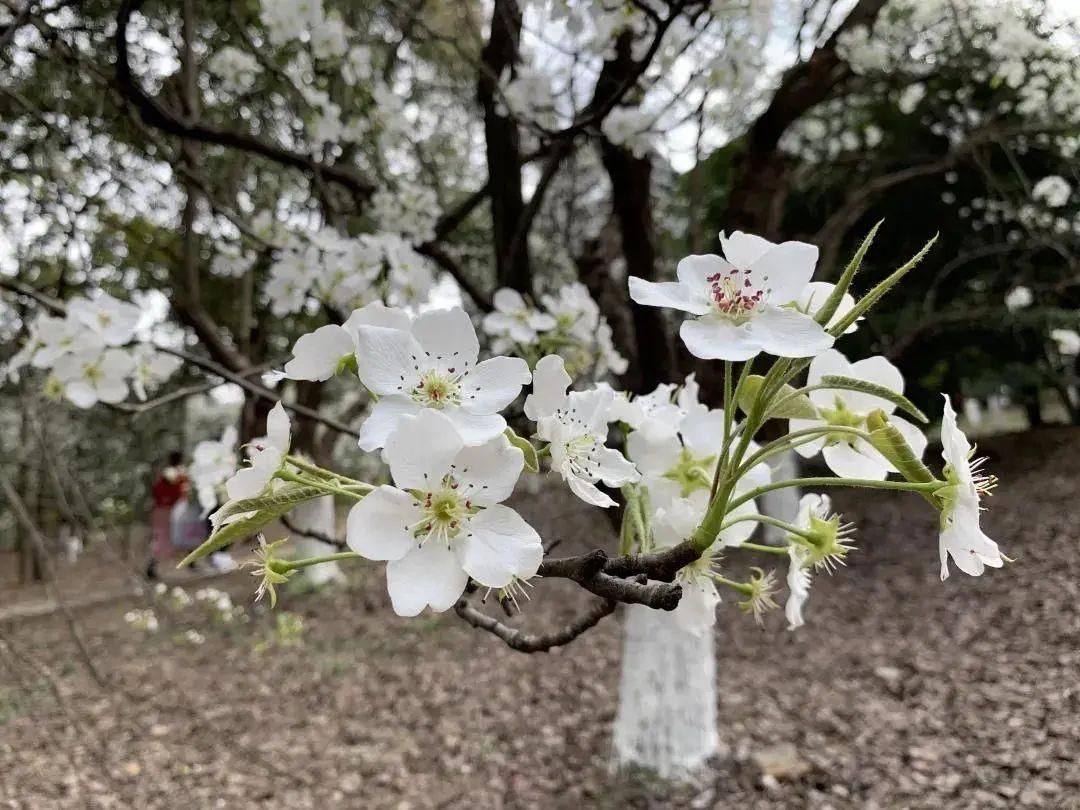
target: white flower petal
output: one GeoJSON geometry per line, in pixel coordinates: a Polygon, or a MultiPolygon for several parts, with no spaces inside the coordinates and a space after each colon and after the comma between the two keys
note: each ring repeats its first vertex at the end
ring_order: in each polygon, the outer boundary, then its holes
{"type": "Polygon", "coordinates": [[[441,366],[450,365],[462,369],[475,364],[479,353],[479,346],[474,327],[471,320],[465,311],[459,307],[446,310],[433,310],[418,316],[413,322],[411,330],[414,337],[424,351],[432,357],[442,361],[441,366]]]}
{"type": "Polygon", "coordinates": [[[377,301],[358,309],[354,310],[342,327],[353,336],[357,335],[361,326],[374,326],[405,331],[409,330],[411,323],[411,319],[405,311],[400,309],[385,306],[381,301],[377,301]]]}
{"type": "Polygon", "coordinates": [[[517,291],[511,288],[504,287],[497,290],[492,299],[495,309],[503,313],[514,314],[522,313],[527,309],[525,301],[521,294],[517,291]]]}
{"type": "Polygon", "coordinates": [[[625,484],[639,481],[641,477],[635,465],[629,461],[617,450],[605,447],[598,447],[594,452],[594,457],[597,462],[595,474],[609,486],[617,487],[625,484]]]}
{"type": "Polygon", "coordinates": [[[762,254],[749,268],[757,284],[771,289],[769,296],[769,302],[774,305],[781,305],[796,301],[813,275],[820,250],[815,246],[797,241],[788,241],[775,246],[762,254]]]}
{"type": "Polygon", "coordinates": [[[892,465],[872,447],[865,445],[865,452],[861,452],[845,442],[825,446],[822,452],[824,460],[830,469],[838,476],[846,478],[862,478],[876,480],[884,480],[892,469],[892,465]]]}
{"type": "Polygon", "coordinates": [[[384,446],[389,436],[396,428],[400,419],[405,416],[414,416],[421,411],[419,404],[410,399],[398,396],[385,396],[377,401],[359,429],[358,446],[365,451],[372,451],[384,446]]]}
{"type": "Polygon", "coordinates": [[[747,323],[737,326],[724,319],[714,317],[683,321],[680,330],[680,335],[689,353],[701,359],[717,359],[737,361],[745,361],[757,355],[762,348],[756,336],[752,334],[747,323]]]}
{"type": "Polygon", "coordinates": [[[709,309],[707,303],[693,295],[691,289],[679,282],[650,282],[632,275],[629,279],[629,290],[631,299],[639,305],[671,308],[697,315],[705,314],[709,309]]]}
{"type": "Polygon", "coordinates": [[[380,396],[395,394],[408,394],[419,381],[418,359],[423,351],[409,333],[401,330],[374,326],[360,326],[357,331],[357,361],[359,378],[367,388],[380,396]]]}
{"type": "Polygon", "coordinates": [[[835,339],[810,317],[795,310],[769,306],[753,318],[748,325],[752,333],[752,340],[756,341],[766,353],[781,357],[810,357],[829,349],[833,344],[835,339]]]}
{"type": "Polygon", "coordinates": [[[526,398],[524,405],[524,413],[531,420],[535,421],[552,415],[565,404],[567,397],[566,391],[573,381],[566,371],[563,358],[558,355],[546,355],[537,362],[532,379],[532,392],[526,398]]]}
{"type": "Polygon", "coordinates": [[[705,301],[711,286],[709,278],[718,274],[728,274],[733,268],[732,264],[716,254],[689,255],[678,262],[675,273],[679,282],[683,285],[693,294],[697,291],[702,296],[701,300],[705,301]]]}
{"type": "Polygon", "coordinates": [[[501,411],[514,401],[519,394],[522,386],[528,384],[532,378],[527,362],[520,358],[499,356],[491,358],[480,363],[464,375],[461,380],[462,408],[474,413],[495,413],[501,411]]]}
{"type": "Polygon", "coordinates": [[[387,587],[395,613],[401,616],[416,616],[429,604],[435,612],[442,612],[453,606],[464,591],[468,576],[462,568],[454,551],[445,545],[430,541],[411,551],[403,558],[387,563],[387,587]]]}
{"type": "MultiPolygon", "coordinates": [[[[849,376],[885,387],[902,395],[904,388],[904,379],[899,369],[886,358],[882,356],[872,356],[851,364],[849,376]]],[[[868,413],[878,408],[889,415],[896,409],[894,404],[882,398],[856,391],[836,392],[842,395],[849,408],[858,413],[868,413]]]]}
{"type": "Polygon", "coordinates": [[[749,268],[763,255],[776,246],[773,242],[759,236],[738,231],[734,231],[729,238],[722,232],[718,235],[724,255],[731,264],[743,269],[749,268]]]}
{"type": "Polygon", "coordinates": [[[283,453],[287,452],[290,446],[290,420],[282,402],[277,402],[267,415],[267,440],[269,444],[283,453]]]}
{"type": "Polygon", "coordinates": [[[422,518],[422,512],[411,495],[396,488],[384,485],[374,490],[351,508],[347,518],[346,541],[352,550],[370,560],[396,560],[403,557],[416,547],[417,541],[409,527],[417,524],[422,518]]]}
{"type": "Polygon", "coordinates": [[[388,437],[383,455],[390,468],[394,482],[399,488],[431,490],[437,487],[464,445],[452,422],[442,412],[426,409],[414,416],[404,416],[399,419],[398,426],[388,437]]]}
{"type": "Polygon", "coordinates": [[[564,477],[571,491],[580,499],[589,504],[603,508],[614,507],[617,503],[593,484],[573,474],[568,474],[564,477]]]}
{"type": "Polygon", "coordinates": [[[524,458],[521,450],[511,445],[505,435],[500,435],[482,445],[462,449],[456,457],[453,464],[454,477],[460,482],[463,494],[478,505],[488,506],[502,502],[511,495],[524,467],[524,458]]]}
{"type": "Polygon", "coordinates": [[[642,473],[661,475],[677,465],[681,455],[681,445],[675,433],[659,433],[635,430],[627,437],[627,454],[642,473]]]}
{"type": "Polygon", "coordinates": [[[527,579],[535,575],[543,556],[543,549],[539,535],[516,511],[500,504],[483,510],[470,520],[469,527],[471,534],[458,545],[458,555],[462,568],[481,585],[493,588],[506,587],[514,578],[527,579]]]}
{"type": "Polygon", "coordinates": [[[506,428],[506,421],[500,414],[482,414],[472,413],[460,408],[447,408],[440,412],[450,420],[466,446],[476,446],[492,440],[504,432],[506,428]]]}
{"type": "Polygon", "coordinates": [[[323,381],[328,380],[336,374],[342,359],[354,353],[355,347],[353,336],[341,326],[331,324],[320,327],[313,332],[302,336],[297,340],[292,349],[293,357],[284,367],[284,372],[288,378],[296,380],[323,381]]]}
{"type": "Polygon", "coordinates": [[[721,409],[707,411],[697,411],[686,416],[681,423],[679,431],[686,446],[696,458],[719,455],[723,443],[725,414],[721,409]]]}

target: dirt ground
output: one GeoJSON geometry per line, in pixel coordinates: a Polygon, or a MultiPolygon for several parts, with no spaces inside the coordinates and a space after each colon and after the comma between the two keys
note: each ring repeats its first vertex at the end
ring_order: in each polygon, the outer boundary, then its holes
{"type": "MultiPolygon", "coordinates": [[[[610,741],[620,654],[620,618],[609,619],[569,647],[550,654],[519,655],[449,615],[402,621],[391,615],[378,566],[358,567],[347,588],[284,598],[282,608],[304,617],[302,645],[272,645],[274,619],[262,606],[250,607],[251,583],[242,574],[223,581],[252,618],[229,628],[200,625],[201,646],[173,641],[189,614],[150,637],[126,627],[122,614],[140,603],[133,599],[75,609],[87,648],[108,682],[100,688],[88,677],[60,615],[0,624],[0,806],[18,808],[445,808],[1080,808],[1080,432],[1057,429],[987,441],[983,449],[1002,482],[983,523],[1016,562],[975,580],[956,572],[944,585],[938,578],[935,518],[914,496],[841,493],[835,504],[859,524],[859,551],[840,575],[816,577],[803,630],[790,634],[776,611],[762,631],[725,602],[717,629],[721,731],[730,751],[687,786],[610,773],[610,741]],[[762,779],[753,754],[786,743],[808,767],[798,778],[762,779]]],[[[605,521],[567,498],[543,495],[520,505],[545,537],[602,537],[605,521]]],[[[540,626],[572,616],[583,603],[583,593],[541,582],[521,622],[540,626]]]]}

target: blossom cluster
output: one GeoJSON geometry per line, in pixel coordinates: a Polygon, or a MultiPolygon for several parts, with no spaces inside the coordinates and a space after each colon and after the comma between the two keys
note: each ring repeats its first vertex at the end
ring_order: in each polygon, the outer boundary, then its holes
{"type": "Polygon", "coordinates": [[[99,402],[113,404],[123,402],[132,391],[142,400],[180,367],[181,361],[143,342],[128,346],[133,340],[142,315],[141,308],[103,293],[92,299],[80,296],[69,301],[65,315],[60,317],[43,313],[30,323],[28,339],[5,367],[6,376],[13,379],[27,366],[48,372],[44,391],[52,398],[65,398],[80,408],[90,408],[99,402]]]}
{"type": "Polygon", "coordinates": [[[275,315],[283,315],[300,311],[312,295],[338,308],[348,310],[376,300],[386,300],[402,306],[423,303],[435,282],[434,273],[427,259],[417,253],[405,239],[394,233],[367,234],[347,239],[331,228],[325,228],[303,239],[295,238],[283,247],[270,269],[264,292],[275,315]]]}
{"type": "Polygon", "coordinates": [[[493,311],[485,315],[482,321],[482,329],[490,339],[492,351],[516,354],[534,363],[538,357],[557,352],[564,358],[573,376],[603,379],[609,374],[620,375],[626,371],[629,362],[615,349],[611,327],[584,285],[578,281],[561,287],[556,294],[545,294],[540,297],[539,306],[533,306],[516,290],[505,288],[497,290],[493,298],[493,311]]]}
{"type": "MultiPolygon", "coordinates": [[[[852,527],[831,511],[829,498],[813,491],[803,496],[798,516],[790,523],[757,511],[759,495],[801,482],[777,480],[770,461],[784,451],[820,457],[841,484],[912,489],[925,495],[940,511],[939,557],[942,580],[949,575],[948,559],[971,576],[1006,560],[980,526],[981,499],[996,482],[982,471],[946,397],[942,434],[944,467],[939,479],[921,461],[928,442],[920,428],[897,412],[926,419],[905,397],[901,372],[882,356],[849,361],[833,344],[856,327],[865,307],[840,286],[812,281],[818,249],[800,242],[775,243],[739,232],[721,236],[724,255],[691,256],[680,262],[673,283],[629,279],[633,301],[687,313],[679,333],[687,349],[699,358],[726,362],[723,408],[704,403],[695,376],[634,397],[601,382],[576,381],[560,351],[545,352],[532,361],[500,354],[483,359],[474,323],[461,307],[415,314],[375,302],[354,310],[343,325],[326,325],[297,340],[282,377],[322,382],[340,374],[355,375],[375,402],[358,430],[361,449],[381,452],[391,479],[380,485],[364,483],[316,466],[290,451],[290,420],[280,403],[270,412],[267,437],[251,443],[248,463],[224,482],[227,501],[211,516],[216,538],[266,523],[262,509],[329,492],[351,500],[345,540],[356,556],[386,562],[387,589],[395,611],[405,616],[453,608],[471,582],[516,601],[540,568],[545,553],[540,535],[508,502],[522,474],[545,463],[581,501],[602,509],[623,504],[622,550],[644,552],[689,545],[697,556],[675,575],[683,591],[674,616],[692,634],[709,631],[724,589],[737,593],[737,607],[759,619],[776,604],[777,572],[755,569],[741,582],[728,571],[725,556],[740,548],[782,554],[788,562],[785,614],[790,628],[800,627],[814,572],[835,570],[852,550],[852,527]],[[760,446],[753,438],[765,417],[787,420],[787,435],[760,446]],[[783,529],[782,547],[759,546],[750,541],[760,522],[783,529]],[[751,375],[752,364],[762,354],[777,358],[768,376],[751,375]],[[735,363],[743,363],[737,385],[732,377],[735,363]],[[513,410],[525,387],[532,385],[519,409],[513,410]],[[805,381],[796,389],[793,380],[805,368],[805,381]]],[[[535,346],[558,325],[555,302],[581,293],[564,291],[540,312],[506,289],[483,328],[512,346],[535,346]]],[[[263,542],[255,574],[268,594],[305,561],[284,562],[263,542]]],[[[228,467],[224,440],[204,448],[207,469],[228,467]]]]}

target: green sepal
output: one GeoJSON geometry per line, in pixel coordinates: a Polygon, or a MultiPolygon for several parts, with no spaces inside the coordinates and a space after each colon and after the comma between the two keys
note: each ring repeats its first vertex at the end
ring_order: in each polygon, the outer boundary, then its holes
{"type": "Polygon", "coordinates": [[[527,439],[518,435],[512,428],[507,427],[504,434],[509,441],[511,445],[522,451],[524,458],[524,464],[526,469],[530,472],[535,473],[539,471],[539,459],[536,449],[532,443],[527,439]]]}

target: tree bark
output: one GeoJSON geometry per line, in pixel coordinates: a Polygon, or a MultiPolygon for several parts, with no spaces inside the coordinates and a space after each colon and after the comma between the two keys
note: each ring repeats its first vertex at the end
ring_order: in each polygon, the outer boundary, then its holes
{"type": "Polygon", "coordinates": [[[500,115],[498,111],[498,85],[501,75],[517,63],[523,13],[515,0],[495,0],[492,16],[490,38],[482,52],[483,69],[478,79],[477,98],[483,109],[495,262],[498,286],[507,286],[528,294],[532,294],[532,280],[527,237],[516,238],[525,208],[522,190],[520,139],[516,121],[509,115],[500,115]]]}

